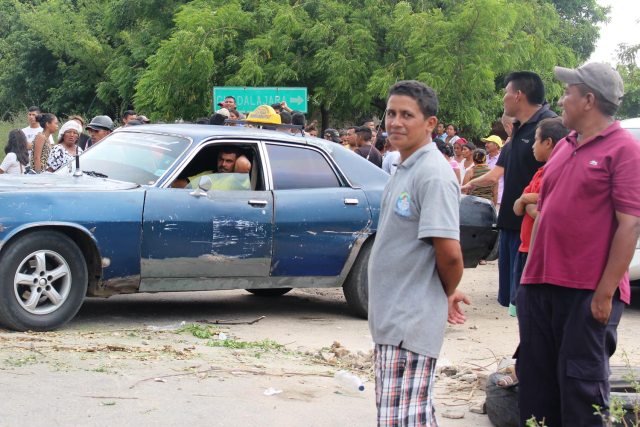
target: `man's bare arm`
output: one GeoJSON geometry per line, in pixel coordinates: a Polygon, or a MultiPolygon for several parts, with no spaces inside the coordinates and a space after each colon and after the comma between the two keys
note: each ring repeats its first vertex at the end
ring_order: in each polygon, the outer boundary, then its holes
{"type": "Polygon", "coordinates": [[[465,185],[461,189],[463,193],[467,193],[477,187],[489,186],[498,183],[500,179],[504,173],[504,168],[500,166],[495,166],[493,169],[484,175],[474,179],[470,181],[465,185]]]}
{"type": "Polygon", "coordinates": [[[431,239],[433,244],[436,256],[436,267],[445,292],[448,297],[454,293],[462,277],[464,267],[462,253],[459,240],[444,238],[434,238],[431,239]]]}
{"type": "Polygon", "coordinates": [[[638,238],[640,235],[640,218],[616,211],[616,217],[618,226],[614,234],[604,271],[599,281],[591,303],[591,311],[594,319],[606,325],[610,315],[612,307],[612,300],[619,283],[624,274],[627,270],[634,253],[638,238]]]}
{"type": "Polygon", "coordinates": [[[525,193],[527,194],[522,194],[522,196],[520,197],[524,204],[537,204],[539,196],[539,193],[525,193]]]}
{"type": "Polygon", "coordinates": [[[537,204],[527,204],[525,208],[526,213],[534,219],[537,218],[539,212],[538,212],[537,208],[537,204]]]}
{"type": "MultiPolygon", "coordinates": [[[[529,213],[531,205],[536,205],[538,200],[538,193],[527,193],[522,195],[514,202],[514,213],[519,216],[526,214],[524,213],[529,213]]],[[[534,219],[537,215],[537,209],[536,211],[536,215],[531,215],[534,219]]]]}
{"type": "Polygon", "coordinates": [[[471,300],[464,293],[457,289],[452,295],[448,297],[448,323],[453,324],[462,324],[466,322],[466,317],[460,305],[462,303],[467,305],[471,305],[471,300]]]}
{"type": "Polygon", "coordinates": [[[523,203],[522,198],[518,198],[514,203],[513,210],[516,216],[523,216],[525,212],[525,206],[527,206],[523,203]]]}

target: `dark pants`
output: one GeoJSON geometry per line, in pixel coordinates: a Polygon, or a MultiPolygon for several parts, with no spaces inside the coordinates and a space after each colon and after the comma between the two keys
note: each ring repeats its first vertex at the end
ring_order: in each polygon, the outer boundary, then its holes
{"type": "Polygon", "coordinates": [[[518,283],[514,283],[513,271],[518,258],[518,249],[521,243],[520,238],[520,231],[512,230],[500,229],[499,252],[499,258],[498,262],[499,270],[499,279],[498,302],[503,306],[508,307],[511,299],[511,294],[515,295],[518,283]]]}
{"type": "Polygon", "coordinates": [[[515,284],[515,289],[511,289],[510,300],[510,304],[516,305],[516,297],[518,290],[520,287],[520,282],[524,269],[528,255],[528,253],[524,252],[518,252],[514,265],[512,275],[512,284],[515,284]]]}
{"type": "Polygon", "coordinates": [[[526,426],[526,420],[534,416],[539,420],[545,419],[545,425],[552,427],[567,426],[603,426],[601,416],[594,415],[593,405],[601,406],[603,414],[608,409],[609,387],[609,358],[615,352],[617,337],[616,329],[625,304],[620,300],[618,291],[614,297],[611,315],[607,326],[597,322],[592,316],[590,306],[594,291],[580,290],[545,284],[537,285],[522,285],[517,296],[517,311],[520,335],[520,344],[517,353],[516,371],[519,381],[520,426],[526,426]]]}

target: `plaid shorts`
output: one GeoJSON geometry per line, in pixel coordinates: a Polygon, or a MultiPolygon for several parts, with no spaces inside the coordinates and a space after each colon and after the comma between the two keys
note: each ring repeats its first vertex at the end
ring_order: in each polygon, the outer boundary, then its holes
{"type": "Polygon", "coordinates": [[[375,344],[375,383],[378,426],[422,426],[437,427],[432,397],[435,373],[436,359],[421,355],[396,346],[375,344]]]}

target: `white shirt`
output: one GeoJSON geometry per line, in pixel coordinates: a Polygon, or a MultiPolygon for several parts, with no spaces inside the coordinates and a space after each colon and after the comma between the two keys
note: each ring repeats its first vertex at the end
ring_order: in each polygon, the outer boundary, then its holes
{"type": "MultiPolygon", "coordinates": [[[[22,132],[26,135],[28,143],[32,144],[37,134],[43,132],[43,128],[39,126],[35,128],[29,127],[29,126],[22,129],[22,132]]],[[[54,140],[51,134],[49,138],[49,142],[52,146],[54,144],[54,140]]]]}
{"type": "MultiPolygon", "coordinates": [[[[458,163],[460,171],[461,177],[461,183],[464,179],[465,173],[466,173],[466,169],[464,165],[465,164],[465,160],[463,157],[462,161],[455,161],[458,163]]],[[[454,160],[456,159],[454,158],[453,158],[454,160]]]]}
{"type": "Polygon", "coordinates": [[[17,157],[15,153],[9,152],[5,157],[0,165],[0,169],[7,174],[13,174],[18,175],[22,173],[22,169],[21,164],[17,161],[17,157]]]}
{"type": "Polygon", "coordinates": [[[400,155],[399,151],[393,151],[391,152],[386,152],[383,158],[382,169],[386,172],[392,175],[396,172],[397,167],[400,162],[400,155]]]}

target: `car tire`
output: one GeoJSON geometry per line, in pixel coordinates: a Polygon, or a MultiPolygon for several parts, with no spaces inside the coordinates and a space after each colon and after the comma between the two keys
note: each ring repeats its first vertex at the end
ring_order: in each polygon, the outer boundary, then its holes
{"type": "Polygon", "coordinates": [[[485,392],[486,396],[485,406],[488,418],[494,427],[519,427],[518,391],[520,387],[516,386],[508,388],[502,388],[497,385],[497,381],[504,375],[499,373],[492,373],[487,379],[485,392]]]}
{"type": "Polygon", "coordinates": [[[351,269],[343,286],[343,292],[348,305],[355,315],[364,319],[368,319],[368,265],[373,239],[368,239],[363,245],[354,264],[351,269]]]}
{"type": "Polygon", "coordinates": [[[7,246],[0,255],[0,323],[10,329],[20,331],[49,331],[60,327],[73,318],[77,313],[81,306],[87,291],[88,276],[86,262],[83,254],[75,242],[62,233],[48,230],[30,233],[18,238],[7,246]]]}
{"type": "Polygon", "coordinates": [[[283,295],[287,293],[293,289],[291,288],[267,288],[263,289],[246,289],[246,291],[256,296],[263,297],[278,297],[283,295]]]}
{"type": "Polygon", "coordinates": [[[488,261],[494,261],[498,259],[499,255],[499,250],[500,234],[498,231],[498,235],[497,237],[494,245],[490,253],[486,256],[485,260],[488,261]]]}

